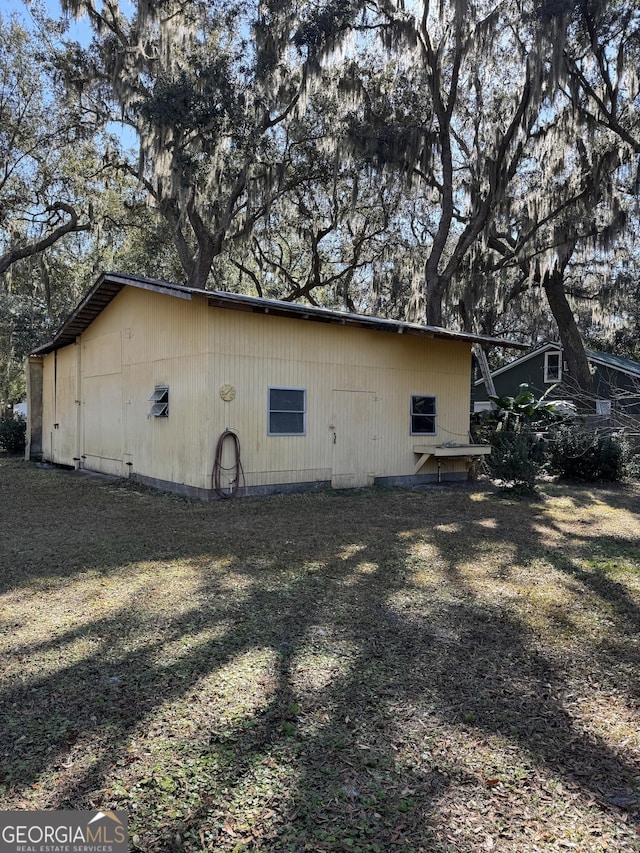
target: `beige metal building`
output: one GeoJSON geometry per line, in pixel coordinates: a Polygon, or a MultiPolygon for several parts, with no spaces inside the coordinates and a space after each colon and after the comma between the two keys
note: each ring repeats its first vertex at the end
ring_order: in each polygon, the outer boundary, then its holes
{"type": "Polygon", "coordinates": [[[104,274],[51,341],[28,358],[28,458],[113,474],[197,497],[310,488],[326,483],[338,488],[383,484],[415,483],[466,477],[470,461],[488,448],[469,445],[471,350],[473,342],[507,343],[435,328],[214,291],[204,291],[128,275],[104,274]]]}

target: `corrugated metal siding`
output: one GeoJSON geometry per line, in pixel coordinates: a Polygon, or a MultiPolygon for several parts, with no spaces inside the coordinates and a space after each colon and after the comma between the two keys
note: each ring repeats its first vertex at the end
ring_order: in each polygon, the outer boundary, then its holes
{"type": "MultiPolygon", "coordinates": [[[[113,411],[107,415],[110,430],[120,438],[121,473],[139,473],[162,480],[208,488],[210,476],[209,451],[206,432],[207,406],[206,303],[200,299],[198,303],[135,289],[124,289],[113,301],[107,310],[92,324],[82,337],[89,347],[96,337],[120,336],[121,359],[119,416],[113,411]],[[147,417],[152,405],[148,398],[159,384],[169,386],[169,418],[147,417]]],[[[111,456],[113,447],[103,452],[105,457],[111,456]]],[[[114,337],[114,348],[119,347],[114,337]]]]}
{"type": "Polygon", "coordinates": [[[43,408],[42,417],[42,457],[44,461],[53,462],[54,449],[53,435],[55,419],[55,368],[56,354],[52,353],[44,357],[43,362],[43,400],[42,404],[43,408]]]}
{"type": "MultiPolygon", "coordinates": [[[[346,474],[344,442],[358,450],[353,466],[378,477],[413,475],[417,457],[412,445],[468,441],[470,350],[469,342],[430,339],[211,307],[199,296],[189,301],[140,289],[124,288],[81,336],[80,444],[88,468],[109,473],[135,473],[158,480],[210,489],[216,441],[225,429],[235,430],[240,438],[246,485],[258,486],[332,480],[332,475],[346,474]],[[268,387],[304,388],[308,392],[305,436],[268,436],[268,387]],[[438,396],[438,431],[436,436],[410,435],[410,394],[438,396]],[[169,418],[148,417],[150,396],[157,384],[169,386],[169,418]],[[225,402],[219,394],[222,386],[232,386],[236,397],[225,402]],[[366,399],[352,396],[367,392],[366,399]]],[[[52,355],[45,356],[45,421],[50,431],[53,407],[51,403],[52,355]]],[[[464,470],[464,460],[444,464],[444,470],[464,470]]],[[[420,473],[437,470],[435,463],[427,463],[420,473]]]]}
{"type": "MultiPolygon", "coordinates": [[[[372,467],[377,477],[414,474],[414,443],[441,444],[448,441],[468,443],[470,345],[464,342],[416,338],[229,311],[211,308],[210,345],[214,390],[227,383],[237,388],[235,401],[225,404],[218,398],[212,400],[211,422],[220,432],[226,427],[236,430],[241,438],[245,473],[248,486],[330,479],[334,464],[333,423],[335,390],[368,391],[375,395],[375,414],[371,428],[363,432],[362,441],[371,444],[372,467]],[[307,388],[307,431],[305,436],[285,437],[267,435],[267,388],[271,386],[307,388]],[[410,394],[434,394],[438,396],[438,434],[432,437],[410,436],[410,394]]],[[[464,470],[463,460],[449,463],[450,470],[464,470]]],[[[429,463],[422,471],[436,471],[435,463],[429,463]]]]}
{"type": "Polygon", "coordinates": [[[77,346],[70,345],[46,356],[43,365],[43,418],[42,435],[44,460],[63,465],[74,465],[74,459],[78,451],[78,427],[77,380],[77,346]]]}

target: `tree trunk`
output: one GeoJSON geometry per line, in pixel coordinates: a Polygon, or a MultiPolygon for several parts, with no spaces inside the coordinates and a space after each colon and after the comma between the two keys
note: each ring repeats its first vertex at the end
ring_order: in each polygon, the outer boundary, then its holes
{"type": "Polygon", "coordinates": [[[543,279],[543,285],[551,311],[557,324],[563,349],[564,357],[568,365],[569,381],[580,393],[580,402],[586,410],[594,409],[594,396],[593,379],[582,341],[572,310],[565,293],[563,270],[555,268],[552,272],[546,274],[543,279]]]}
{"type": "Polygon", "coordinates": [[[201,217],[192,198],[189,202],[187,210],[189,220],[197,241],[197,253],[188,280],[188,286],[200,289],[205,289],[214,259],[220,251],[222,240],[213,235],[201,217]]]}
{"type": "Polygon", "coordinates": [[[428,325],[441,327],[443,323],[443,318],[442,305],[447,282],[441,275],[435,274],[431,274],[427,266],[425,278],[426,301],[425,310],[425,321],[428,325]]]}
{"type": "Polygon", "coordinates": [[[216,249],[215,241],[209,237],[211,236],[198,233],[198,249],[195,262],[188,280],[188,286],[200,289],[206,289],[208,279],[214,259],[219,253],[216,249]]]}
{"type": "Polygon", "coordinates": [[[11,382],[10,372],[14,357],[14,348],[13,344],[14,338],[14,329],[12,328],[9,332],[6,339],[6,350],[0,385],[0,421],[9,416],[10,408],[9,401],[11,382]]]}

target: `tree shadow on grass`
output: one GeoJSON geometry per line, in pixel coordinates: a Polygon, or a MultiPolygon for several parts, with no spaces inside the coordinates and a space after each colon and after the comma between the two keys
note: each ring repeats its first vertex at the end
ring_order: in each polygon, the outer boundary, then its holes
{"type": "MultiPolygon", "coordinates": [[[[86,655],[46,674],[14,679],[3,693],[4,736],[2,744],[4,783],[23,791],[46,777],[56,784],[39,799],[49,807],[92,807],[105,802],[128,810],[142,850],[195,849],[352,850],[366,851],[404,849],[449,853],[478,849],[478,826],[468,819],[469,797],[499,811],[492,790],[497,775],[520,804],[528,798],[527,783],[508,778],[505,755],[515,749],[526,772],[560,778],[588,798],[600,800],[633,784],[639,769],[599,736],[582,728],[563,703],[566,672],[549,658],[516,614],[501,604],[480,599],[459,568],[474,552],[448,524],[477,524],[496,545],[513,542],[512,516],[499,520],[491,503],[475,504],[463,492],[446,505],[430,502],[428,496],[394,494],[345,498],[249,502],[228,507],[190,508],[152,496],[149,509],[157,521],[147,559],[173,554],[194,562],[199,591],[192,606],[177,608],[154,633],[133,603],[38,644],[38,654],[94,638],[86,655]],[[442,590],[426,586],[417,578],[421,563],[410,553],[414,531],[432,546],[442,590]],[[274,530],[274,513],[286,514],[286,533],[274,530]],[[321,504],[322,528],[309,528],[321,504]],[[242,536],[252,537],[248,549],[237,544],[242,536]],[[225,560],[225,572],[210,569],[219,560],[225,560]],[[231,593],[228,578],[243,582],[231,593]],[[242,679],[236,673],[250,661],[242,679]]],[[[538,529],[546,517],[535,509],[517,515],[526,532],[513,558],[526,561],[539,552],[538,529]]],[[[611,604],[625,625],[637,625],[637,607],[627,594],[606,585],[592,591],[611,604]]],[[[505,843],[521,843],[525,829],[506,825],[510,812],[486,827],[501,825],[505,843]]],[[[124,515],[131,512],[139,498],[123,496],[124,515]]],[[[106,549],[105,572],[118,568],[106,549]]],[[[100,568],[101,548],[97,545],[95,565],[100,568]]],[[[19,654],[35,653],[34,647],[15,650],[19,654]]]]}
{"type": "MultiPolygon", "coordinates": [[[[279,656],[278,686],[268,707],[221,731],[213,727],[205,755],[226,764],[220,779],[231,796],[236,788],[261,789],[261,770],[274,760],[295,768],[294,794],[287,803],[270,803],[264,811],[220,822],[207,802],[171,827],[155,847],[143,844],[142,849],[180,848],[185,838],[197,839],[202,831],[219,843],[221,838],[252,850],[258,839],[278,850],[303,850],[310,838],[314,849],[386,850],[404,842],[416,850],[478,850],[477,827],[464,826],[464,794],[482,798],[488,778],[505,768],[474,766],[473,758],[438,749],[438,740],[457,728],[461,750],[467,737],[473,744],[481,733],[515,744],[529,760],[532,773],[541,766],[566,784],[602,800],[633,782],[638,768],[622,759],[598,736],[581,730],[562,705],[562,675],[533,649],[521,627],[497,608],[459,603],[424,615],[424,619],[408,619],[380,603],[380,577],[371,577],[346,594],[326,630],[335,630],[358,645],[348,673],[322,690],[321,706],[331,710],[325,723],[310,730],[304,720],[313,714],[314,698],[294,687],[293,663],[304,642],[304,632],[292,638],[291,647],[279,656]],[[172,845],[171,833],[177,829],[181,841],[172,845]],[[453,809],[445,802],[449,795],[458,800],[453,809]]],[[[388,583],[385,590],[392,595],[395,587],[388,583]]]]}
{"type": "MultiPolygon", "coordinates": [[[[640,523],[617,536],[599,534],[596,538],[587,532],[567,534],[562,525],[553,520],[544,500],[521,498],[517,500],[503,500],[494,509],[468,501],[460,508],[462,517],[450,531],[445,521],[434,529],[433,540],[446,559],[449,576],[455,583],[461,578],[460,565],[471,563],[489,550],[499,555],[494,577],[509,580],[513,574],[513,566],[527,566],[538,560],[543,560],[565,576],[569,584],[577,584],[582,592],[590,593],[608,606],[619,621],[621,630],[640,631],[640,606],[624,584],[608,576],[607,569],[620,560],[637,564],[640,551],[640,523]],[[472,535],[456,536],[464,528],[474,530],[472,535]],[[500,546],[504,546],[506,557],[501,555],[500,546]]],[[[591,492],[577,494],[574,490],[570,498],[576,509],[592,507],[591,492]]],[[[618,507],[629,507],[629,500],[625,505],[620,494],[630,496],[640,506],[636,490],[617,490],[612,491],[618,507]]],[[[605,499],[611,490],[604,490],[596,496],[599,502],[605,499]]]]}
{"type": "Polygon", "coordinates": [[[545,494],[553,496],[558,495],[565,497],[568,493],[576,507],[590,507],[596,502],[601,502],[612,508],[619,509],[628,509],[636,513],[640,512],[640,490],[637,482],[610,482],[592,483],[557,479],[556,482],[545,484],[544,490],[545,494]]]}
{"type": "MultiPolygon", "coordinates": [[[[276,681],[269,704],[258,714],[243,718],[242,754],[233,756],[229,771],[237,784],[256,745],[283,742],[289,750],[302,708],[291,681],[291,666],[298,651],[308,644],[308,630],[316,626],[320,637],[325,631],[332,643],[348,628],[335,625],[331,612],[336,601],[346,602],[342,583],[352,575],[354,559],[342,556],[328,563],[322,575],[312,584],[305,576],[278,589],[259,589],[252,592],[241,606],[234,606],[230,628],[171,666],[159,666],[156,658],[164,640],[118,657],[105,673],[100,651],[78,664],[41,679],[35,678],[5,693],[8,708],[28,708],[27,716],[13,717],[14,731],[26,731],[5,754],[6,781],[24,785],[37,778],[49,762],[71,757],[74,744],[69,742],[99,730],[102,736],[96,745],[104,754],[80,775],[70,772],[68,786],[60,785],[50,806],[76,806],[101,787],[114,764],[127,759],[127,745],[160,706],[169,704],[177,697],[188,696],[208,673],[217,672],[256,646],[272,648],[278,661],[276,681]]],[[[342,754],[337,766],[348,767],[353,737],[348,712],[357,713],[362,702],[357,690],[347,682],[334,698],[340,707],[337,719],[329,719],[332,748],[342,754]]],[[[186,613],[171,625],[171,633],[186,637],[211,617],[200,609],[186,613]]],[[[204,744],[205,764],[213,755],[224,764],[229,747],[219,748],[214,718],[212,730],[196,734],[204,744]]],[[[344,800],[349,815],[360,795],[339,773],[340,783],[332,795],[344,800]]],[[[331,786],[335,773],[331,754],[322,749],[325,758],[317,763],[329,769],[322,791],[331,786]]],[[[219,582],[206,579],[206,600],[218,601],[221,593],[219,582]]],[[[310,763],[318,759],[314,735],[302,750],[310,763]]],[[[98,620],[89,627],[92,632],[110,633],[112,628],[105,620],[98,620]]],[[[222,733],[221,742],[239,743],[239,733],[222,733]]],[[[156,849],[166,849],[172,839],[162,835],[156,849]]],[[[321,806],[323,813],[335,813],[328,801],[321,806]]],[[[223,610],[216,616],[224,622],[231,615],[223,610]]],[[[70,631],[63,640],[77,639],[77,632],[70,631]]],[[[367,692],[369,704],[379,701],[375,695],[367,692]]],[[[310,790],[305,812],[314,798],[310,790]]],[[[385,590],[394,588],[391,575],[385,590]]],[[[319,696],[320,705],[326,706],[326,697],[319,696]]],[[[367,639],[356,635],[354,643],[367,639]]],[[[361,661],[356,653],[352,665],[361,661]]]]}

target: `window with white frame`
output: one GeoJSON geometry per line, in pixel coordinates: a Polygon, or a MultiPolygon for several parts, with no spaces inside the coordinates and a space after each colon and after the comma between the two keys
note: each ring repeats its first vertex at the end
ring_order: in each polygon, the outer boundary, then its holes
{"type": "Polygon", "coordinates": [[[545,353],[544,377],[544,381],[548,383],[559,382],[562,377],[562,372],[561,353],[557,351],[549,351],[545,353]]]}
{"type": "Polygon", "coordinates": [[[159,385],[154,388],[153,393],[148,397],[148,401],[152,403],[151,409],[147,412],[147,417],[168,417],[169,409],[169,387],[165,385],[159,385]]]}
{"type": "Polygon", "coordinates": [[[268,392],[268,435],[305,435],[306,427],[306,389],[278,387],[269,387],[268,392]]]}
{"type": "Polygon", "coordinates": [[[435,435],[437,431],[437,408],[435,396],[421,395],[411,395],[411,435],[435,435]]]}

